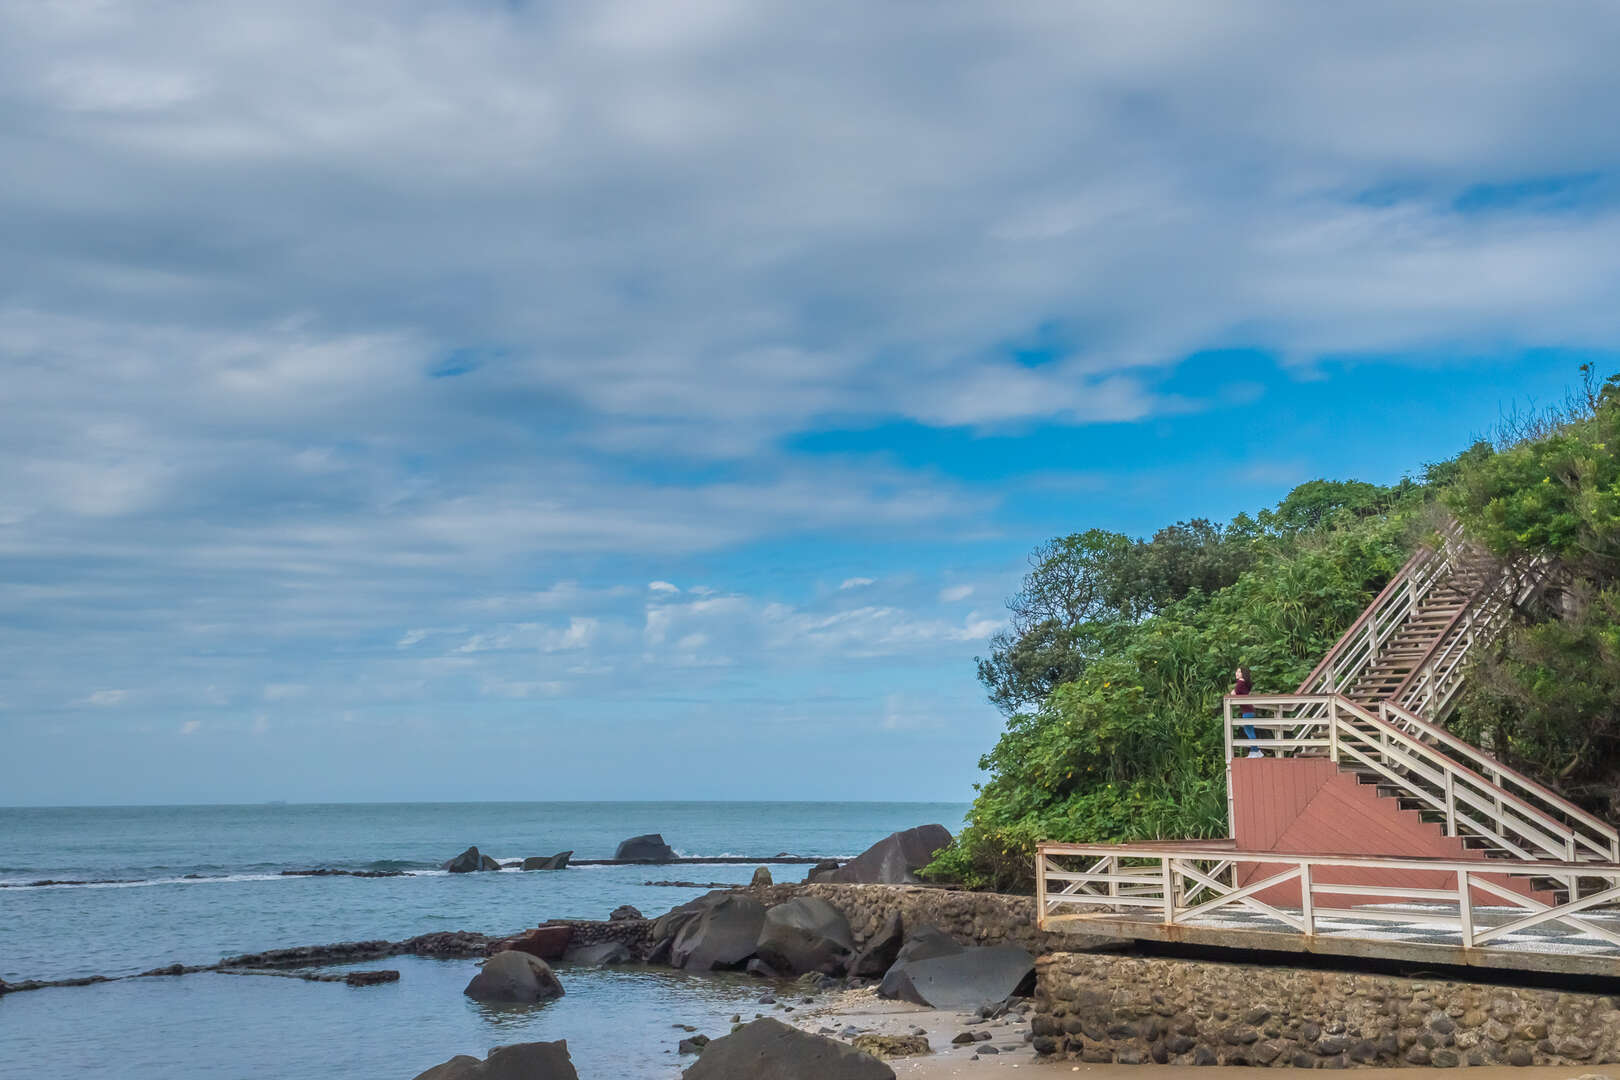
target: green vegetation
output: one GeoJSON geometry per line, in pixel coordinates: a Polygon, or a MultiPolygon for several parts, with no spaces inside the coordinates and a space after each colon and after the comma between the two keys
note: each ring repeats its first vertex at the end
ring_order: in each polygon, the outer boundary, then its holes
{"type": "Polygon", "coordinates": [[[1588,799],[1617,787],[1620,733],[1620,381],[1597,390],[1585,368],[1587,387],[1561,410],[1511,419],[1498,436],[1393,487],[1319,480],[1300,486],[1276,507],[1222,526],[1200,520],[1174,525],[1143,541],[1096,529],[1054,539],[1035,550],[1021,590],[1009,600],[1010,624],[977,665],[991,702],[1008,715],[1006,731],[980,764],[987,773],[957,844],[939,856],[929,874],[979,887],[1029,888],[1035,844],[1042,839],[1111,841],[1226,835],[1223,736],[1217,716],[1238,664],[1253,670],[1256,692],[1291,692],[1449,509],[1469,535],[1506,561],[1554,556],[1570,571],[1551,608],[1534,613],[1477,662],[1454,728],[1543,779],[1588,799]]]}

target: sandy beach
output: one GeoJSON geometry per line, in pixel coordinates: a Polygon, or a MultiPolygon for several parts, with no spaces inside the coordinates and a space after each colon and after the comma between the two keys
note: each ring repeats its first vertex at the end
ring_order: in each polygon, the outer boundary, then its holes
{"type": "MultiPolygon", "coordinates": [[[[923,1032],[931,1048],[930,1054],[889,1060],[897,1076],[906,1080],[939,1080],[999,1076],[1082,1078],[1086,1080],[1167,1080],[1187,1074],[1207,1074],[1210,1070],[1189,1066],[1125,1065],[1038,1061],[1026,1039],[1029,1019],[1015,1014],[989,1021],[972,1014],[933,1009],[904,1002],[880,999],[872,988],[839,992],[813,1007],[777,1017],[810,1033],[829,1028],[842,1032],[851,1027],[862,1033],[901,1035],[923,1032]],[[951,1040],[963,1032],[990,1033],[988,1041],[955,1046],[951,1040]],[[996,1053],[983,1053],[986,1046],[995,1048],[996,1053]]],[[[1578,1076],[1607,1078],[1609,1070],[1585,1073],[1571,1066],[1531,1067],[1489,1066],[1467,1069],[1471,1080],[1570,1080],[1578,1076]]],[[[1217,1067],[1214,1080],[1253,1080],[1277,1076],[1280,1071],[1303,1072],[1308,1070],[1244,1067],[1217,1067]]],[[[1376,1069],[1379,1080],[1413,1080],[1436,1075],[1433,1068],[1413,1067],[1376,1069]]]]}

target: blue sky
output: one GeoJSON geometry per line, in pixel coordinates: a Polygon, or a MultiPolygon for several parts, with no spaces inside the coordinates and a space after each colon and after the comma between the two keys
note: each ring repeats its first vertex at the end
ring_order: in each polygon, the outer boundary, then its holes
{"type": "Polygon", "coordinates": [[[635,3],[17,3],[0,6],[0,749],[0,803],[553,798],[966,798],[1000,725],[972,673],[1034,543],[1092,525],[1142,534],[1173,520],[1257,510],[1315,476],[1389,481],[1460,449],[1505,409],[1557,398],[1583,360],[1620,370],[1620,133],[1608,113],[1620,94],[1620,13],[1588,5],[1227,4],[805,5],[748,0],[635,3]]]}

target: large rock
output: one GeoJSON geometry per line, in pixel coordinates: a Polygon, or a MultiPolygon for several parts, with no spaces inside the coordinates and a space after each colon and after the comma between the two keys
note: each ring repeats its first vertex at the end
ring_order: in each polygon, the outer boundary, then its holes
{"type": "Polygon", "coordinates": [[[832,881],[834,875],[841,865],[837,859],[826,859],[816,862],[807,873],[805,881],[809,883],[832,881]]]}
{"type": "Polygon", "coordinates": [[[924,960],[961,953],[966,949],[947,934],[932,925],[924,925],[913,930],[898,950],[891,965],[886,969],[878,991],[880,997],[892,999],[901,998],[920,1004],[927,1004],[914,996],[903,997],[910,989],[908,970],[911,964],[924,960]]]}
{"type": "Polygon", "coordinates": [[[483,854],[480,858],[481,870],[486,871],[498,871],[502,870],[501,864],[492,857],[483,854]]]}
{"type": "Polygon", "coordinates": [[[554,1042],[521,1043],[494,1048],[484,1061],[462,1054],[420,1074],[414,1080],[578,1080],[577,1072],[572,1065],[565,1039],[554,1042]]]}
{"type": "Polygon", "coordinates": [[[717,893],[699,899],[703,906],[696,915],[683,925],[671,944],[669,964],[690,971],[706,971],[739,966],[755,953],[758,940],[764,925],[766,912],[762,904],[748,896],[717,893]]]}
{"type": "Polygon", "coordinates": [[[483,869],[483,858],[476,846],[472,846],[462,853],[442,865],[442,869],[454,873],[474,872],[483,869]]]}
{"type": "Polygon", "coordinates": [[[670,952],[675,938],[688,922],[694,919],[712,903],[725,893],[716,891],[677,906],[653,921],[647,936],[648,945],[646,961],[653,964],[669,962],[670,952]]]}
{"type": "Polygon", "coordinates": [[[853,936],[848,922],[842,913],[820,898],[802,895],[772,907],[766,913],[755,951],[758,957],[779,971],[797,975],[813,972],[836,974],[844,972],[854,952],[853,936]]]}
{"type": "Polygon", "coordinates": [[[712,1041],[704,1048],[698,1061],[683,1073],[684,1080],[894,1080],[894,1070],[876,1058],[836,1040],[805,1033],[768,1017],[739,1027],[733,1034],[712,1041]]]}
{"type": "Polygon", "coordinates": [[[873,934],[849,964],[849,974],[865,978],[879,978],[892,967],[904,942],[904,931],[902,917],[899,911],[892,911],[878,931],[873,934]]]}
{"type": "Polygon", "coordinates": [[[522,869],[526,871],[535,870],[558,870],[565,869],[573,853],[571,850],[548,857],[528,857],[523,861],[522,869]]]}
{"type": "Polygon", "coordinates": [[[524,952],[546,961],[560,959],[571,944],[574,929],[567,924],[541,925],[516,937],[504,940],[492,949],[492,953],[509,950],[524,952]]]}
{"type": "Polygon", "coordinates": [[[624,841],[619,844],[614,857],[616,860],[654,863],[663,863],[672,862],[678,857],[672,848],[665,843],[661,834],[654,833],[631,838],[624,841]]]}
{"type": "Polygon", "coordinates": [[[844,883],[879,884],[916,883],[915,871],[931,862],[935,852],[952,843],[952,835],[942,825],[930,824],[892,834],[835,871],[814,880],[844,883]]]}
{"type": "Polygon", "coordinates": [[[1034,974],[1034,958],[1019,946],[967,947],[957,953],[898,963],[885,977],[882,987],[894,990],[891,996],[940,1009],[966,1010],[1001,1001],[1032,986],[1034,974]]]}
{"type": "Polygon", "coordinates": [[[645,919],[642,912],[634,906],[626,904],[615,908],[609,915],[609,922],[616,922],[645,919]]]}
{"type": "Polygon", "coordinates": [[[563,956],[564,962],[585,966],[604,966],[631,963],[633,957],[628,947],[621,942],[611,941],[571,948],[563,956]]]}
{"type": "Polygon", "coordinates": [[[754,872],[750,883],[751,887],[758,887],[769,886],[773,884],[773,878],[769,867],[765,866],[760,866],[754,872]]]}
{"type": "Polygon", "coordinates": [[[464,990],[465,995],[480,1001],[499,1003],[531,1003],[563,996],[564,989],[549,965],[543,960],[526,952],[504,951],[490,957],[464,990]]]}

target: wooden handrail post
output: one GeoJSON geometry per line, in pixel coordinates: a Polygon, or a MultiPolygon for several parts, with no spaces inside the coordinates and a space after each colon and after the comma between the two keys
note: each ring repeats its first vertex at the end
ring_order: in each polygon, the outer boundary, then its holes
{"type": "Polygon", "coordinates": [[[1173,865],[1173,859],[1167,855],[1162,861],[1162,884],[1164,896],[1164,920],[1166,924],[1173,924],[1175,920],[1175,895],[1173,865]]]}
{"type": "Polygon", "coordinates": [[[1455,782],[1455,774],[1450,770],[1445,770],[1444,775],[1444,792],[1446,816],[1446,824],[1445,835],[1453,837],[1457,836],[1456,815],[1455,782]]]}
{"type": "Polygon", "coordinates": [[[1047,909],[1047,858],[1043,845],[1038,845],[1037,852],[1036,898],[1037,908],[1037,928],[1044,930],[1046,925],[1047,909]]]}
{"type": "Polygon", "coordinates": [[[1470,874],[1466,869],[1457,871],[1460,928],[1463,948],[1474,948],[1474,931],[1471,904],[1471,890],[1469,884],[1470,874]]]}
{"type": "MultiPolygon", "coordinates": [[[[1310,863],[1301,863],[1300,867],[1301,907],[1302,919],[1306,936],[1314,936],[1314,902],[1312,893],[1313,885],[1310,863]]],[[[1234,873],[1234,881],[1239,880],[1234,873]]]]}

